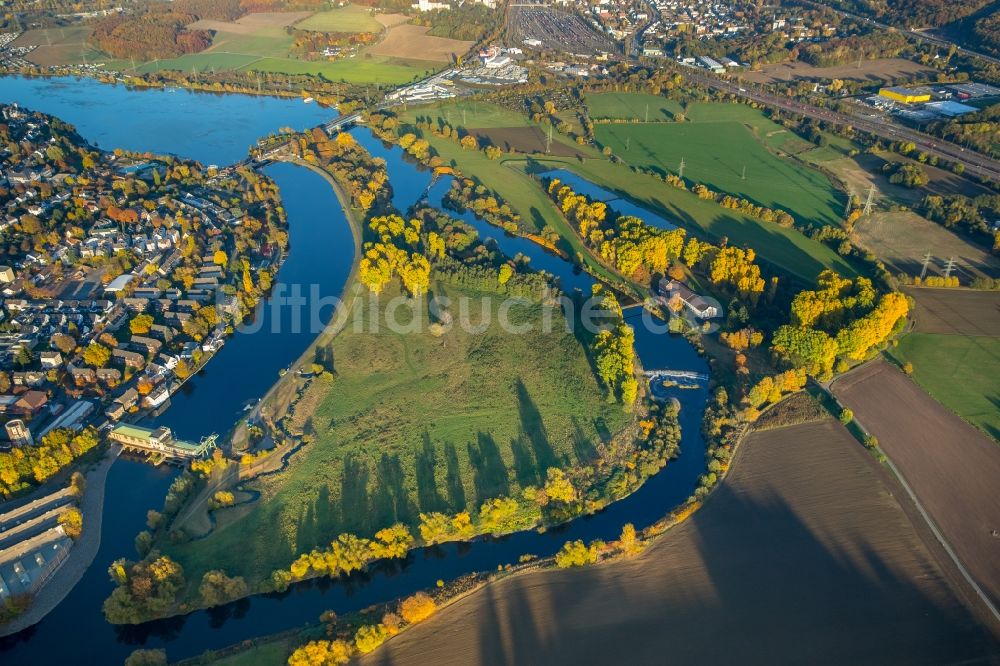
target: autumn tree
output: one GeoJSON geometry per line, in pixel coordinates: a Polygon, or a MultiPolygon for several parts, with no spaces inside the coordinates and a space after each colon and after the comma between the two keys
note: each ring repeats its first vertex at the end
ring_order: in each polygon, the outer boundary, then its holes
{"type": "Polygon", "coordinates": [[[422,621],[430,617],[437,610],[437,606],[434,600],[424,592],[419,592],[401,601],[399,612],[402,617],[407,623],[414,624],[422,621]]]}
{"type": "Polygon", "coordinates": [[[111,357],[111,352],[108,348],[101,344],[96,342],[91,342],[84,350],[82,356],[84,362],[95,368],[102,368],[106,366],[111,357]]]}

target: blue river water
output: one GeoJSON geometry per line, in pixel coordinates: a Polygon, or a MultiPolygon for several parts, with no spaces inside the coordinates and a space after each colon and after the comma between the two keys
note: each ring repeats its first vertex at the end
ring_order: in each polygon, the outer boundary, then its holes
{"type": "MultiPolygon", "coordinates": [[[[0,642],[0,661],[13,664],[72,663],[121,663],[133,648],[165,647],[171,660],[315,621],[323,610],[349,611],[402,596],[469,572],[491,570],[528,552],[542,556],[553,553],[568,539],[614,539],[627,521],[641,529],[662,517],[690,494],[704,466],[700,421],[708,390],[698,389],[673,392],[681,403],[682,454],[631,496],[594,515],[544,533],[530,532],[422,549],[400,562],[386,563],[344,580],[318,580],[301,583],[282,594],[256,596],[216,609],[132,627],[115,627],[104,622],[99,606],[113,588],[105,569],[117,557],[134,555],[133,538],[143,528],[147,509],[159,508],[173,474],[169,471],[126,460],[116,462],[108,478],[101,546],[94,563],[64,602],[36,626],[0,642]]],[[[58,116],[76,125],[82,136],[103,146],[169,152],[220,165],[240,159],[256,138],[284,126],[306,128],[329,118],[331,112],[298,101],[184,92],[132,91],[88,81],[3,78],[0,82],[0,99],[58,116]]],[[[158,420],[187,437],[226,432],[240,415],[241,405],[262,395],[286,366],[301,354],[313,336],[307,307],[298,313],[283,311],[276,315],[264,304],[258,332],[236,334],[158,420]],[[275,316],[282,326],[270,327],[275,316]]],[[[354,260],[353,238],[335,195],[321,177],[303,168],[281,164],[266,171],[278,183],[288,215],[291,251],[278,276],[278,288],[299,285],[306,299],[340,294],[354,260]]],[[[404,210],[421,197],[438,206],[449,181],[431,182],[431,175],[407,160],[398,147],[387,147],[361,127],[353,132],[373,153],[386,159],[397,208],[404,210]]],[[[533,267],[555,274],[565,290],[589,290],[593,278],[532,242],[507,235],[467,213],[463,218],[510,256],[520,253],[530,258],[533,267]]],[[[688,343],[629,317],[636,329],[636,349],[644,366],[706,372],[705,364],[688,343]]],[[[247,534],[248,539],[268,539],[266,534],[247,534]]]]}

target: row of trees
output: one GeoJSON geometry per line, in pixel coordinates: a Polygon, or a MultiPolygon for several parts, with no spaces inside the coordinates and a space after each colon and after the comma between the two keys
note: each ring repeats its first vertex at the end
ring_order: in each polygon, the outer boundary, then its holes
{"type": "Polygon", "coordinates": [[[423,592],[419,592],[399,602],[396,612],[386,612],[379,623],[360,626],[352,635],[336,631],[336,618],[332,612],[324,613],[321,619],[328,619],[327,633],[332,637],[337,632],[341,636],[327,640],[314,640],[296,649],[287,661],[289,666],[329,666],[349,663],[352,656],[358,653],[365,654],[374,650],[390,637],[397,634],[406,626],[421,622],[432,616],[438,610],[437,602],[429,595],[423,592]]]}
{"type": "Polygon", "coordinates": [[[359,571],[375,560],[404,558],[414,542],[414,537],[404,524],[399,523],[376,532],[374,539],[367,539],[347,533],[341,535],[326,548],[304,553],[294,560],[288,569],[280,569],[273,572],[271,578],[272,587],[279,591],[286,589],[290,583],[310,577],[323,575],[333,577],[359,571]]]}
{"type": "Polygon", "coordinates": [[[663,273],[669,265],[680,257],[684,245],[685,233],[684,229],[664,230],[653,228],[634,216],[611,216],[606,204],[575,192],[570,186],[562,184],[557,178],[548,181],[547,190],[562,212],[575,226],[580,236],[590,248],[624,275],[638,279],[648,276],[655,272],[663,273]]]}
{"type": "Polygon", "coordinates": [[[0,495],[7,498],[14,494],[42,483],[78,458],[97,446],[100,440],[95,429],[87,428],[77,433],[67,428],[60,428],[47,433],[35,446],[15,447],[6,452],[0,452],[0,495]]]}

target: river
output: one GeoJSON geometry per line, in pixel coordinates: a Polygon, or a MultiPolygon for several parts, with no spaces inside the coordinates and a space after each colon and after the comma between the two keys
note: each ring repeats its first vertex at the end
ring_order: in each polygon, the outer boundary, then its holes
{"type": "MultiPolygon", "coordinates": [[[[491,570],[526,553],[549,556],[568,539],[615,539],[626,521],[641,529],[662,517],[691,493],[704,466],[704,446],[699,427],[706,389],[672,392],[681,402],[682,454],[631,496],[597,514],[544,533],[530,532],[421,549],[402,562],[387,563],[345,580],[308,580],[279,595],[257,596],[220,608],[133,627],[115,627],[104,622],[99,606],[113,588],[105,569],[117,557],[134,556],[133,538],[144,526],[146,510],[160,506],[173,472],[127,460],[116,462],[108,478],[102,545],[93,565],[65,601],[36,626],[0,642],[0,658],[6,663],[121,663],[132,649],[165,647],[171,660],[312,622],[327,608],[341,613],[400,597],[468,572],[491,570]]],[[[56,115],[73,124],[84,137],[106,149],[117,147],[173,153],[218,166],[240,159],[256,138],[284,126],[305,128],[329,119],[332,112],[294,100],[187,92],[135,91],[87,80],[0,78],[0,100],[56,115]]],[[[272,331],[272,312],[264,304],[258,332],[236,334],[157,420],[189,438],[230,429],[246,401],[260,397],[311,340],[307,306],[296,317],[302,324],[295,333],[289,311],[282,314],[282,325],[272,331]]],[[[282,164],[266,170],[279,185],[288,216],[291,251],[277,277],[276,290],[301,285],[305,297],[339,295],[354,260],[352,235],[335,195],[321,177],[303,168],[282,164]],[[307,286],[318,285],[313,295],[307,286]]],[[[353,132],[371,151],[387,160],[396,206],[403,210],[423,195],[436,206],[449,183],[445,178],[431,185],[431,175],[406,159],[398,147],[387,147],[361,127],[353,132]]],[[[589,290],[593,278],[527,240],[509,236],[468,214],[461,216],[511,256],[520,253],[531,258],[531,266],[555,274],[565,290],[589,290]]],[[[644,366],[706,372],[705,363],[683,339],[656,332],[636,320],[636,309],[628,319],[636,328],[636,349],[644,366]]],[[[246,536],[266,540],[267,534],[246,536]]]]}

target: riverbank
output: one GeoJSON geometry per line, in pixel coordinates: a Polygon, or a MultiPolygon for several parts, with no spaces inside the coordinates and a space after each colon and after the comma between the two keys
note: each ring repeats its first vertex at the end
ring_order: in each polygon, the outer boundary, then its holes
{"type": "MultiPolygon", "coordinates": [[[[339,203],[350,228],[354,242],[354,258],[346,280],[339,296],[341,306],[336,309],[324,329],[289,367],[290,371],[278,379],[259,400],[250,417],[253,418],[262,414],[263,409],[283,390],[287,388],[290,382],[295,382],[297,374],[290,370],[295,367],[301,367],[315,358],[317,348],[333,340],[347,322],[347,311],[343,308],[348,292],[355,285],[363,240],[363,221],[357,218],[357,213],[350,205],[350,199],[331,175],[317,166],[296,158],[287,158],[284,162],[305,168],[320,176],[329,184],[339,203]]],[[[230,441],[233,445],[246,439],[247,419],[241,419],[234,428],[230,437],[230,441]]]]}
{"type": "Polygon", "coordinates": [[[0,637],[12,635],[37,623],[58,606],[79,582],[96,557],[101,541],[106,480],[111,467],[119,456],[114,448],[109,448],[105,455],[95,467],[85,473],[85,489],[78,506],[83,516],[83,529],[79,538],[75,540],[67,558],[51,578],[32,599],[31,605],[25,612],[7,624],[0,627],[0,637]]]}

